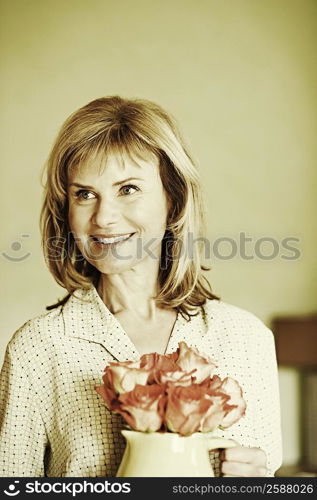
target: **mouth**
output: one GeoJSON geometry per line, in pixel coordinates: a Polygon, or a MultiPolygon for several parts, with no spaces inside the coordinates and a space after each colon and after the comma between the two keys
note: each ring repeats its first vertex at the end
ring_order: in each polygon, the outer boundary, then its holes
{"type": "Polygon", "coordinates": [[[91,236],[91,238],[97,245],[104,246],[108,247],[117,246],[130,239],[135,233],[129,233],[128,234],[116,237],[103,238],[94,236],[91,236]]]}

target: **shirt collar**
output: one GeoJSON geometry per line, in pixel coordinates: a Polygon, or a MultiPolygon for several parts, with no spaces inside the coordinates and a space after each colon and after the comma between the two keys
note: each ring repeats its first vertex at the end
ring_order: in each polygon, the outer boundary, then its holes
{"type": "Polygon", "coordinates": [[[100,297],[93,284],[88,288],[77,289],[71,296],[63,308],[62,314],[63,314],[66,335],[71,337],[78,338],[101,344],[117,361],[135,360],[139,359],[139,354],[131,340],[115,317],[106,306],[100,297]]]}
{"type": "MultiPolygon", "coordinates": [[[[94,285],[92,284],[87,288],[77,289],[71,296],[64,306],[62,312],[64,320],[65,330],[65,334],[71,337],[78,338],[101,344],[117,361],[138,360],[140,355],[133,343],[119,322],[106,306],[99,295],[94,285]]],[[[201,340],[202,332],[206,330],[207,325],[203,323],[202,315],[196,316],[189,322],[184,319],[179,312],[167,345],[166,354],[173,352],[177,349],[179,341],[184,340],[189,344],[198,348],[201,340]]]]}

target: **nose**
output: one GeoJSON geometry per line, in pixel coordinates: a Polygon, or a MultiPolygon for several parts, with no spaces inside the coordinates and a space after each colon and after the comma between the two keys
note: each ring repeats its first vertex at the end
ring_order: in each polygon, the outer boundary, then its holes
{"type": "Polygon", "coordinates": [[[106,227],[109,225],[115,224],[119,221],[120,213],[117,204],[115,200],[109,200],[103,199],[96,205],[96,209],[93,214],[92,219],[92,223],[97,226],[102,227],[106,227]]]}

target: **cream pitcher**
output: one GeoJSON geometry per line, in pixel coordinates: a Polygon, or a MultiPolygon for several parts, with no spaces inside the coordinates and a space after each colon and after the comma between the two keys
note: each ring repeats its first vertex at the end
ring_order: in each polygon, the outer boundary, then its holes
{"type": "Polygon", "coordinates": [[[167,432],[163,433],[155,432],[150,433],[128,430],[121,431],[127,442],[126,448],[119,468],[116,477],[214,477],[214,472],[209,457],[209,450],[237,446],[236,442],[232,440],[214,436],[210,433],[205,433],[197,432],[185,437],[175,433],[167,432]]]}

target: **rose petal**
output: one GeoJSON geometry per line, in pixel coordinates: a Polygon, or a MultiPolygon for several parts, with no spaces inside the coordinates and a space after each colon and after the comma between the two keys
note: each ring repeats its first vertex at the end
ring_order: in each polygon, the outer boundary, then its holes
{"type": "Polygon", "coordinates": [[[227,412],[221,424],[221,428],[227,428],[235,423],[245,414],[246,408],[246,403],[243,397],[242,389],[241,388],[237,381],[227,376],[222,383],[220,390],[229,396],[227,403],[227,412]]]}
{"type": "Polygon", "coordinates": [[[111,381],[114,391],[119,394],[131,391],[138,384],[146,384],[148,378],[150,373],[148,370],[145,370],[128,366],[128,365],[121,366],[118,364],[114,365],[108,366],[106,370],[106,374],[111,381]]]}
{"type": "Polygon", "coordinates": [[[169,383],[167,390],[167,404],[165,416],[165,421],[167,426],[171,431],[180,433],[182,435],[189,435],[198,430],[206,412],[211,404],[211,401],[205,398],[205,389],[196,384],[186,387],[170,384],[169,383]]]}
{"type": "Polygon", "coordinates": [[[196,379],[197,385],[207,378],[213,375],[217,366],[213,361],[200,355],[200,353],[194,348],[189,346],[184,342],[180,342],[178,350],[178,357],[176,361],[182,370],[186,372],[189,372],[195,369],[194,375],[196,379]]]}
{"type": "Polygon", "coordinates": [[[112,411],[116,409],[117,403],[116,397],[115,393],[107,388],[103,385],[99,386],[95,386],[95,389],[97,393],[101,396],[105,403],[108,409],[112,411]]]}
{"type": "Polygon", "coordinates": [[[163,421],[165,390],[165,386],[153,385],[147,386],[137,385],[132,391],[119,395],[119,401],[120,405],[117,411],[118,411],[133,429],[141,431],[158,431],[162,425],[163,421]]]}

